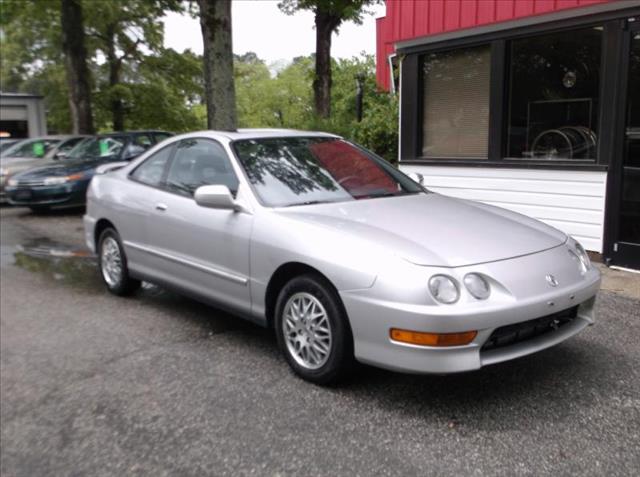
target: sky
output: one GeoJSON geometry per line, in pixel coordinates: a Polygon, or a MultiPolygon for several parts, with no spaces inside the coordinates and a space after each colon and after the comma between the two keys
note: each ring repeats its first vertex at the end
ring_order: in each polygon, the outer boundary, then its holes
{"type": "MultiPolygon", "coordinates": [[[[287,63],[297,56],[305,56],[315,51],[315,34],[313,14],[307,11],[300,11],[291,16],[286,15],[277,8],[278,0],[234,0],[232,4],[233,42],[234,53],[241,54],[252,51],[269,64],[287,63]]],[[[332,56],[342,58],[357,56],[363,51],[370,54],[375,54],[376,37],[375,18],[384,16],[385,8],[382,3],[369,8],[375,13],[364,17],[363,25],[357,25],[352,22],[346,23],[340,27],[338,36],[334,34],[332,41],[332,56]]],[[[181,52],[185,49],[190,49],[198,54],[202,54],[202,41],[199,21],[186,15],[170,14],[163,18],[165,29],[165,47],[169,47],[181,52]]]]}

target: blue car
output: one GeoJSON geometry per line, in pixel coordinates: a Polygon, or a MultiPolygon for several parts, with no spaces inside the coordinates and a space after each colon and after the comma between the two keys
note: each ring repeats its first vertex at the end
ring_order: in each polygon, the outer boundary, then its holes
{"type": "Polygon", "coordinates": [[[132,160],[152,146],[171,136],[171,133],[160,131],[137,131],[106,134],[90,137],[84,140],[71,150],[64,161],[44,167],[39,167],[14,175],[7,183],[5,190],[10,204],[29,207],[36,212],[42,212],[52,208],[85,206],[87,188],[97,168],[105,163],[132,160]]]}

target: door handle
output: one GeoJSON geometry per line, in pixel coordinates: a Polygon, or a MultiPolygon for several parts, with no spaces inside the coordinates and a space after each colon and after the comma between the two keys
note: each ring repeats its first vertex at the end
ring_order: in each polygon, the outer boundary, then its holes
{"type": "Polygon", "coordinates": [[[160,211],[166,211],[167,209],[167,205],[163,203],[160,203],[156,204],[155,208],[160,211]]]}

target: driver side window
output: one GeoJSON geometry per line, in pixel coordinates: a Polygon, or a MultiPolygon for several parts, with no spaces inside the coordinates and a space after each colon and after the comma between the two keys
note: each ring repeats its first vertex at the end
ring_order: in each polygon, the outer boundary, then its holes
{"type": "Polygon", "coordinates": [[[131,178],[144,184],[160,188],[165,168],[172,154],[174,147],[171,145],[164,148],[147,159],[131,173],[131,178]]]}
{"type": "Polygon", "coordinates": [[[229,159],[223,147],[215,141],[203,139],[185,139],[179,143],[168,173],[166,184],[167,188],[171,191],[191,198],[197,188],[204,185],[226,185],[235,197],[238,187],[238,181],[229,159]]]}

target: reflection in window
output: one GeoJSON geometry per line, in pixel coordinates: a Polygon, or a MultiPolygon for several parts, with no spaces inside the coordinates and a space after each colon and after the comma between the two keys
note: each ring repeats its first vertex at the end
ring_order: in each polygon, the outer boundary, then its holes
{"type": "Polygon", "coordinates": [[[514,158],[528,158],[540,160],[582,160],[595,158],[597,141],[597,116],[599,96],[602,29],[597,27],[511,41],[508,155],[514,158]]]}
{"type": "Polygon", "coordinates": [[[134,171],[131,176],[140,182],[153,186],[160,186],[163,174],[168,160],[170,159],[173,148],[173,146],[169,146],[162,149],[147,159],[139,166],[134,171]]]}
{"type": "Polygon", "coordinates": [[[58,139],[38,139],[36,140],[28,140],[22,141],[10,147],[3,152],[3,157],[35,158],[41,158],[45,156],[47,152],[57,145],[61,141],[58,139]]]}
{"type": "Polygon", "coordinates": [[[68,156],[69,159],[78,160],[93,160],[105,158],[113,158],[119,156],[127,140],[125,136],[109,136],[107,137],[99,137],[89,138],[79,143],[76,147],[72,149],[68,156]]]}
{"type": "Polygon", "coordinates": [[[621,201],[619,224],[619,241],[640,244],[640,88],[636,85],[640,85],[640,33],[635,33],[632,38],[629,62],[629,70],[627,88],[625,142],[621,201]]]}
{"type": "Polygon", "coordinates": [[[429,54],[425,56],[423,66],[424,85],[422,157],[437,158],[453,157],[486,159],[488,152],[488,131],[490,80],[490,45],[429,54]]]}
{"type": "Polygon", "coordinates": [[[217,143],[210,140],[198,139],[185,139],[179,143],[167,177],[167,187],[174,192],[191,197],[197,188],[204,185],[226,185],[235,196],[238,188],[238,181],[227,155],[223,148],[217,143]]]}
{"type": "Polygon", "coordinates": [[[271,138],[235,141],[234,147],[241,164],[260,199],[268,206],[285,206],[323,202],[337,202],[421,192],[421,188],[382,160],[375,160],[363,151],[342,140],[330,138],[316,138],[291,137],[287,138],[271,138]]]}

